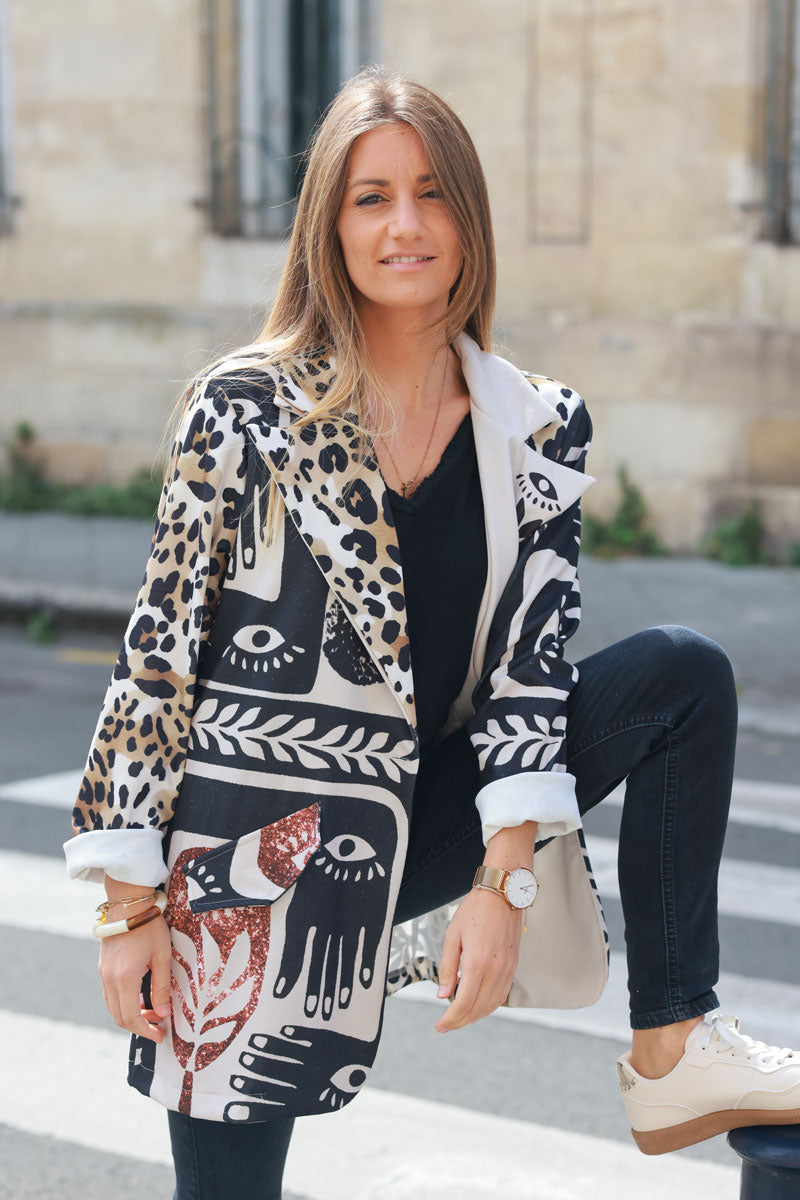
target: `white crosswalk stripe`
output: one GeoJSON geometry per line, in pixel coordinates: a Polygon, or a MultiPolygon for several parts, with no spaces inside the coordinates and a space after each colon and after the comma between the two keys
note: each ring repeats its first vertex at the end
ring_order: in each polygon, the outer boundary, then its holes
{"type": "MultiPolygon", "coordinates": [[[[728,1002],[744,1029],[753,1036],[772,1044],[781,1044],[792,1030],[797,1030],[800,1007],[800,986],[760,979],[722,971],[716,990],[723,1008],[728,1002]]],[[[609,982],[601,999],[590,1008],[552,1010],[520,1008],[505,1008],[498,1010],[498,1017],[625,1042],[631,1037],[628,1016],[627,973],[624,953],[612,952],[609,982]]],[[[447,1002],[437,1000],[435,985],[424,982],[397,993],[398,998],[441,1005],[447,1002]]]]}
{"type": "MultiPolygon", "coordinates": [[[[733,822],[783,830],[787,832],[800,832],[800,786],[769,783],[745,779],[735,779],[732,791],[730,818],[733,822]]],[[[83,770],[76,769],[53,773],[0,785],[0,800],[12,800],[16,802],[72,810],[82,778],[83,770]]],[[[624,797],[624,783],[603,800],[603,805],[621,805],[624,797]]]]}
{"type": "MultiPolygon", "coordinates": [[[[358,1100],[338,1114],[298,1121],[287,1168],[286,1190],[317,1200],[371,1200],[378,1193],[386,1200],[439,1200],[444,1184],[467,1200],[501,1192],[524,1196],[528,1200],[624,1200],[646,1194],[654,1200],[670,1200],[676,1188],[705,1200],[727,1199],[739,1190],[736,1160],[726,1165],[674,1156],[651,1161],[627,1143],[523,1121],[368,1087],[358,1100]]],[[[127,1034],[0,1008],[0,1038],[4,1047],[0,1122],[25,1132],[162,1165],[171,1162],[163,1111],[124,1085],[127,1034]],[[99,1121],[90,1114],[114,1112],[113,1122],[99,1121]]],[[[0,927],[91,942],[90,924],[103,890],[69,882],[62,859],[0,848],[0,927]]],[[[754,861],[724,861],[718,889],[722,914],[757,919],[787,929],[800,925],[800,870],[754,861]]],[[[727,973],[717,988],[724,1006],[729,1001],[749,1033],[779,1045],[798,1024],[800,985],[727,973]]],[[[624,955],[614,952],[609,986],[599,1004],[584,1010],[500,1010],[501,1019],[622,1042],[629,1040],[624,955]]],[[[733,821],[794,834],[800,831],[800,789],[740,781],[734,800],[733,821]]],[[[81,772],[65,771],[0,787],[0,802],[71,809],[81,772]]],[[[587,838],[601,896],[618,899],[615,841],[592,835],[587,838]]],[[[399,993],[402,1000],[438,1004],[432,985],[422,984],[399,993]]]]}
{"type": "MultiPolygon", "coordinates": [[[[735,1168],[674,1158],[655,1162],[628,1145],[375,1090],[369,1090],[339,1113],[303,1119],[296,1124],[285,1180],[286,1189],[321,1200],[440,1200],[443,1190],[464,1200],[483,1200],[488,1195],[516,1195],[532,1200],[630,1200],[645,1194],[652,1200],[671,1200],[677,1188],[707,1200],[728,1200],[736,1192],[738,1173],[735,1168]]],[[[119,1066],[127,1054],[127,1036],[0,1010],[0,1039],[4,1047],[4,1086],[0,1094],[0,1121],[13,1127],[69,1141],[92,1149],[131,1153],[145,1161],[170,1163],[164,1110],[120,1085],[119,1066]],[[30,1048],[37,1048],[37,1072],[30,1072],[30,1048]],[[63,1104],[44,1104],[44,1096],[63,1095],[63,1104]],[[101,1113],[113,1113],[113,1120],[100,1119],[101,1113]]]]}
{"type": "MultiPolygon", "coordinates": [[[[795,926],[800,926],[800,869],[789,868],[768,864],[723,858],[719,874],[718,902],[720,914],[795,926]]],[[[604,899],[620,899],[617,875],[617,842],[612,839],[588,835],[587,846],[599,892],[604,899]]]]}

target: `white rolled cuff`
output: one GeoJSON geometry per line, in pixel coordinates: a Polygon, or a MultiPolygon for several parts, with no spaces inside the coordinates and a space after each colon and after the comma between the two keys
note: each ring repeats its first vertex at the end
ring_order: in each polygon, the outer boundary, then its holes
{"type": "Polygon", "coordinates": [[[479,790],[475,802],[481,819],[483,841],[486,846],[490,838],[503,828],[518,826],[529,820],[538,821],[537,841],[566,834],[581,827],[582,823],[578,807],[575,789],[575,777],[567,772],[526,772],[493,781],[479,790]]]}
{"type": "Polygon", "coordinates": [[[121,882],[157,888],[166,878],[168,873],[163,856],[163,831],[153,828],[138,829],[116,829],[88,831],[77,835],[64,843],[68,875],[72,878],[103,884],[105,874],[121,882]]]}

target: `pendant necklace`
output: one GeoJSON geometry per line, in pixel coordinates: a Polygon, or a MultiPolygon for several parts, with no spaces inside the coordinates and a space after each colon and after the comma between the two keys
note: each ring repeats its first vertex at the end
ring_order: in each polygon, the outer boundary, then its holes
{"type": "Polygon", "coordinates": [[[409,490],[413,485],[418,477],[426,459],[438,421],[439,414],[441,407],[444,391],[449,360],[449,346],[444,367],[440,393],[434,420],[425,450],[414,475],[408,481],[403,481],[401,473],[388,445],[384,439],[384,445],[391,462],[400,481],[400,494],[402,498],[406,498],[409,490]]]}

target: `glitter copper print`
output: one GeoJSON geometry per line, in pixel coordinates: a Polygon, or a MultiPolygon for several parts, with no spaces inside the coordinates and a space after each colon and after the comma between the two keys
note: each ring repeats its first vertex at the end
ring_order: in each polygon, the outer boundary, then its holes
{"type": "MultiPolygon", "coordinates": [[[[212,909],[196,914],[190,910],[185,868],[209,849],[198,847],[183,851],[174,864],[165,915],[171,928],[173,962],[171,998],[172,1044],[177,1059],[184,1071],[178,1111],[190,1115],[194,1075],[208,1067],[220,1056],[253,1016],[262,987],[270,938],[270,907],[264,904],[212,909]]],[[[286,888],[297,878],[318,837],[316,823],[307,809],[277,822],[265,829],[260,839],[259,865],[286,888]]]]}

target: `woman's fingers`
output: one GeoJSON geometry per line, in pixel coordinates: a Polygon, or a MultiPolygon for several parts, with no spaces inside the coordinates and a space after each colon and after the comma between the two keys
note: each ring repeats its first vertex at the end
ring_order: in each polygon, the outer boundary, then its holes
{"type": "Polygon", "coordinates": [[[441,999],[451,996],[458,981],[458,968],[461,951],[461,940],[454,921],[451,922],[446,931],[442,953],[438,967],[438,979],[439,985],[437,994],[441,999]]]}
{"type": "Polygon", "coordinates": [[[103,965],[101,957],[100,967],[100,971],[103,982],[103,995],[106,1006],[112,1018],[117,1026],[122,1027],[122,1019],[119,1001],[116,987],[111,979],[107,978],[103,972],[103,965]]]}
{"type": "Polygon", "coordinates": [[[138,930],[117,935],[105,940],[101,945],[99,969],[103,983],[103,993],[107,1008],[117,1025],[137,1035],[156,1042],[163,1041],[164,1032],[158,1023],[168,1011],[170,959],[169,946],[169,931],[162,918],[138,930]],[[158,1001],[152,996],[153,1009],[145,1009],[142,994],[142,980],[148,969],[158,989],[158,1001]],[[166,1013],[159,1011],[164,1005],[163,996],[165,986],[167,998],[166,1013]]]}
{"type": "MultiPolygon", "coordinates": [[[[168,928],[163,921],[163,935],[151,957],[150,967],[151,971],[150,992],[150,997],[153,1008],[160,1018],[164,1018],[170,1016],[171,976],[171,946],[168,928]]],[[[154,924],[162,925],[162,921],[154,924]]]]}
{"type": "Polygon", "coordinates": [[[439,974],[445,988],[439,988],[439,995],[452,995],[460,961],[461,974],[456,994],[447,1012],[443,1013],[436,1025],[437,1031],[442,1032],[460,1028],[481,1019],[497,1009],[507,998],[518,959],[521,924],[518,913],[511,912],[506,906],[498,907],[496,899],[474,891],[466,897],[448,928],[439,974]]]}
{"type": "Polygon", "coordinates": [[[164,1031],[156,1025],[151,1025],[145,1016],[139,998],[139,993],[141,985],[141,978],[137,979],[133,976],[127,976],[120,981],[119,997],[122,1020],[122,1026],[138,1036],[157,1042],[163,1041],[164,1031]]]}

